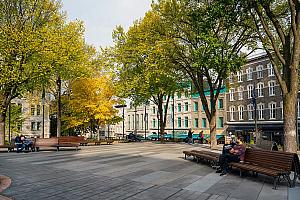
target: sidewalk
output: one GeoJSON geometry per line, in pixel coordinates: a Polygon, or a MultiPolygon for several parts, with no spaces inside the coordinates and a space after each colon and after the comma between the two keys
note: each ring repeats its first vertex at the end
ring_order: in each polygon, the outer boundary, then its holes
{"type": "MultiPolygon", "coordinates": [[[[16,199],[32,200],[49,199],[66,199],[79,200],[83,199],[148,200],[197,200],[201,199],[214,200],[299,200],[300,192],[300,182],[293,188],[288,188],[285,183],[281,184],[277,190],[273,190],[272,178],[264,176],[253,177],[249,176],[241,178],[238,173],[234,172],[225,176],[220,176],[215,170],[205,163],[197,163],[189,159],[184,159],[183,150],[201,149],[211,151],[208,144],[187,144],[169,143],[163,144],[148,142],[146,143],[122,143],[113,145],[93,146],[82,147],[81,151],[46,151],[24,154],[4,153],[0,154],[1,164],[0,174],[9,175],[14,183],[0,194],[16,199]]],[[[5,196],[1,200],[8,200],[5,196]]]]}

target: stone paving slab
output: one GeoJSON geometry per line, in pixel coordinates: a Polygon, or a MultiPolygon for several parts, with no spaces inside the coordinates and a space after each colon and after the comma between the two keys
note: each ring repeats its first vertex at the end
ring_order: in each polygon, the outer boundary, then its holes
{"type": "Polygon", "coordinates": [[[172,144],[156,144],[150,143],[127,143],[102,146],[93,146],[81,147],[81,151],[44,151],[24,154],[10,153],[0,153],[0,174],[10,176],[12,180],[11,186],[3,192],[4,195],[18,199],[38,200],[43,199],[50,200],[64,199],[79,200],[84,199],[123,200],[158,200],[162,199],[175,200],[260,200],[299,200],[300,190],[299,184],[296,188],[288,189],[285,184],[279,185],[278,190],[272,190],[272,179],[263,176],[255,177],[246,176],[242,178],[235,172],[222,178],[209,166],[205,163],[197,163],[189,159],[185,160],[182,151],[194,149],[199,150],[203,147],[208,150],[206,146],[200,145],[172,144]]]}

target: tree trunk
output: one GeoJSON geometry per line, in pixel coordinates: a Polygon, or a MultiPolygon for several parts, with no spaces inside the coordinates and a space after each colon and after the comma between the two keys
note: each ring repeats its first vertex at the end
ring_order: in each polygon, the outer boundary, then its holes
{"type": "Polygon", "coordinates": [[[161,142],[164,142],[164,130],[163,115],[163,107],[162,98],[157,101],[159,101],[158,104],[158,111],[159,121],[158,126],[159,124],[159,130],[160,138],[161,142]]]}
{"type": "Polygon", "coordinates": [[[294,93],[289,93],[285,95],[283,100],[284,114],[284,151],[291,152],[295,153],[297,150],[296,129],[296,115],[297,109],[295,109],[297,104],[297,93],[293,94],[294,93]]]}
{"type": "Polygon", "coordinates": [[[61,118],[62,114],[61,99],[61,81],[60,76],[57,76],[57,94],[58,92],[57,97],[57,137],[60,137],[61,135],[61,118]]]}
{"type": "Polygon", "coordinates": [[[216,112],[212,112],[211,115],[210,121],[209,122],[210,132],[210,136],[211,148],[215,148],[217,146],[216,131],[216,112]]]}
{"type": "Polygon", "coordinates": [[[0,114],[0,145],[4,145],[5,141],[5,124],[6,112],[4,111],[3,113],[3,110],[0,114]]]}

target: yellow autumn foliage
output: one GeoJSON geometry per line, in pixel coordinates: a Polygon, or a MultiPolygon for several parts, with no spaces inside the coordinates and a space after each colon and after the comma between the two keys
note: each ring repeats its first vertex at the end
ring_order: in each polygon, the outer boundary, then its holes
{"type": "Polygon", "coordinates": [[[102,77],[90,78],[83,78],[77,79],[71,82],[69,87],[70,89],[70,96],[65,99],[64,100],[67,114],[69,112],[69,116],[62,117],[64,121],[68,124],[67,127],[68,128],[76,127],[92,121],[97,123],[99,125],[103,125],[109,122],[116,117],[117,111],[113,106],[117,103],[117,99],[115,97],[115,89],[111,80],[109,76],[100,76],[102,77]]]}

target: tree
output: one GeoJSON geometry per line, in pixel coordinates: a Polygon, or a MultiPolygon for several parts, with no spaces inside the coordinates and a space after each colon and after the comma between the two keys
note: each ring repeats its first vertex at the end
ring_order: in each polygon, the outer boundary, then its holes
{"type": "Polygon", "coordinates": [[[51,91],[54,96],[56,100],[57,106],[56,113],[57,111],[57,137],[60,137],[62,129],[61,121],[62,115],[62,105],[61,98],[62,88],[63,88],[62,84],[66,84],[65,89],[70,81],[80,77],[89,76],[91,75],[94,67],[93,63],[95,54],[95,50],[92,46],[88,46],[85,42],[84,35],[84,29],[83,22],[78,21],[67,23],[63,22],[57,26],[57,30],[52,37],[56,44],[52,49],[51,54],[48,55],[47,59],[51,68],[51,75],[43,87],[47,88],[51,91]]]}
{"type": "Polygon", "coordinates": [[[300,49],[300,0],[242,0],[240,3],[252,18],[253,25],[252,28],[257,34],[270,60],[282,92],[283,99],[284,137],[284,150],[290,152],[297,152],[296,133],[296,111],[297,99],[299,88],[299,71],[300,49]],[[283,73],[281,75],[281,68],[283,73]]]}
{"type": "Polygon", "coordinates": [[[59,11],[60,5],[57,1],[51,0],[30,0],[26,1],[12,0],[2,0],[0,3],[0,72],[0,144],[4,144],[5,124],[6,113],[11,100],[21,95],[26,91],[32,91],[44,75],[49,73],[51,66],[44,60],[44,56],[48,53],[53,43],[50,38],[55,31],[54,26],[64,18],[59,11]]]}
{"type": "Polygon", "coordinates": [[[236,5],[224,5],[220,4],[216,1],[180,0],[160,0],[157,4],[153,4],[153,8],[161,18],[167,31],[163,34],[170,38],[169,42],[172,46],[169,54],[170,58],[175,64],[176,69],[181,71],[187,75],[192,81],[195,88],[199,94],[207,118],[209,122],[211,139],[211,147],[217,146],[216,133],[216,103],[221,90],[224,86],[223,82],[228,77],[229,73],[237,71],[245,61],[247,55],[241,52],[242,48],[252,46],[253,38],[253,34],[248,27],[241,26],[244,22],[244,18],[238,11],[234,10],[236,5]],[[208,90],[209,92],[209,103],[204,93],[208,90]]]}
{"type": "Polygon", "coordinates": [[[68,96],[64,96],[63,101],[65,111],[62,119],[65,123],[67,129],[82,126],[86,126],[94,123],[98,126],[102,126],[108,123],[112,123],[116,120],[121,120],[116,117],[117,110],[112,107],[119,101],[115,96],[115,88],[109,76],[104,75],[99,77],[91,78],[81,78],[71,81],[69,86],[70,92],[68,96]]]}
{"type": "Polygon", "coordinates": [[[180,73],[174,71],[173,63],[169,61],[166,55],[167,52],[165,42],[161,36],[156,30],[159,29],[164,29],[162,23],[158,23],[158,15],[152,12],[147,12],[143,19],[135,22],[133,26],[129,28],[128,32],[124,33],[123,29],[119,27],[114,31],[115,49],[115,57],[119,67],[119,90],[122,97],[130,97],[134,102],[135,106],[145,102],[149,100],[158,106],[158,114],[160,128],[161,140],[164,139],[163,134],[165,129],[168,109],[170,98],[181,87],[177,83],[180,78],[180,73]],[[164,97],[166,97],[165,110],[164,107],[164,97]]]}

